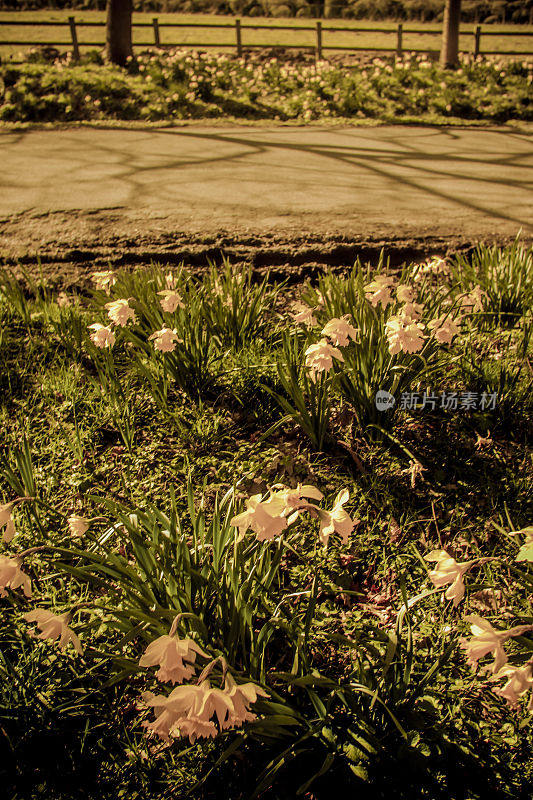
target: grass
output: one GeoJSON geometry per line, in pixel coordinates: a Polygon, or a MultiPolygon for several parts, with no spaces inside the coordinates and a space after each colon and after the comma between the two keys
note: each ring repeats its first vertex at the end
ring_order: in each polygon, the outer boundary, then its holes
{"type": "MultiPolygon", "coordinates": [[[[0,551],[4,556],[42,545],[61,548],[56,557],[45,549],[23,559],[35,585],[33,601],[13,589],[0,602],[4,622],[0,636],[0,724],[6,752],[0,776],[11,797],[69,799],[82,793],[86,798],[165,798],[182,794],[221,760],[214,777],[192,791],[194,799],[245,798],[261,780],[266,798],[289,800],[298,790],[328,800],[332,791],[357,792],[364,798],[527,798],[533,771],[530,748],[531,719],[523,707],[512,709],[492,692],[495,685],[470,669],[458,644],[466,612],[488,616],[497,628],[531,622],[531,566],[514,562],[523,537],[508,534],[532,524],[530,435],[533,417],[531,315],[527,283],[516,290],[513,319],[499,318],[498,298],[487,292],[480,311],[467,299],[476,279],[461,257],[450,261],[450,272],[406,264],[401,277],[435,313],[462,314],[461,333],[434,358],[430,379],[417,363],[409,388],[476,389],[498,385],[501,398],[493,411],[396,411],[378,442],[343,394],[342,363],[322,378],[316,392],[301,378],[295,390],[286,376],[332,314],[349,312],[384,361],[386,312],[359,296],[363,268],[290,289],[226,270],[197,277],[184,268],[171,278],[186,307],[163,313],[157,294],[167,283],[163,267],[118,273],[111,298],[131,297],[137,320],[119,331],[113,351],[99,350],[89,340],[87,326],[98,319],[106,323],[108,295],[84,282],[62,294],[53,284],[5,271],[0,282],[0,503],[31,495],[14,510],[17,536],[0,551]],[[136,665],[146,643],[165,632],[178,609],[190,613],[183,629],[213,655],[224,654],[233,670],[276,692],[276,709],[269,700],[257,707],[264,720],[248,726],[243,737],[164,744],[145,737],[137,703],[142,690],[164,688],[136,665]],[[249,495],[277,484],[318,486],[328,509],[340,489],[349,489],[348,513],[357,523],[347,545],[333,534],[327,548],[317,545],[316,522],[302,518],[277,542],[258,542],[250,531],[236,544],[228,519],[249,495]],[[86,604],[71,623],[87,648],[83,657],[31,638],[20,613],[38,605],[62,611],[86,604]],[[466,598],[456,609],[432,588],[424,555],[443,547],[461,560],[492,557],[466,574],[466,598]],[[292,322],[290,308],[295,295],[315,307],[324,292],[325,308],[316,307],[318,326],[309,330],[292,322]],[[183,341],[173,353],[156,353],[148,335],[163,324],[173,327],[183,341]],[[86,538],[73,541],[65,520],[73,512],[92,519],[86,538]],[[413,463],[423,466],[422,477],[413,475],[413,463]],[[187,356],[191,374],[179,370],[187,356]],[[42,755],[53,747],[53,764],[42,755]]],[[[518,243],[498,256],[513,277],[532,255],[518,243]]],[[[532,654],[530,633],[506,645],[516,665],[532,654]]],[[[486,283],[495,252],[481,248],[472,263],[486,283]]],[[[350,381],[373,381],[371,361],[350,344],[361,365],[350,381]]],[[[417,356],[401,352],[391,364],[393,373],[416,363],[417,356]]]]}
{"type": "MultiPolygon", "coordinates": [[[[73,15],[80,26],[85,22],[105,22],[105,13],[95,11],[43,10],[36,11],[0,12],[0,36],[2,40],[27,42],[27,47],[48,42],[65,42],[59,49],[70,49],[70,32],[67,18],[73,15]],[[42,21],[64,23],[57,26],[38,27],[42,21]],[[15,20],[35,23],[30,26],[16,27],[15,20]]],[[[312,31],[297,31],[303,27],[314,27],[315,20],[253,17],[249,19],[243,18],[243,47],[259,44],[266,47],[297,45],[306,48],[316,48],[316,34],[312,31]],[[273,30],[247,31],[246,25],[269,25],[273,30]],[[289,26],[293,29],[288,31],[275,30],[280,26],[289,26]]],[[[341,48],[340,52],[347,52],[351,46],[364,49],[395,49],[397,24],[389,21],[322,20],[322,26],[364,29],[356,33],[323,31],[323,45],[326,52],[335,53],[327,47],[341,48]],[[390,29],[391,33],[371,33],[370,28],[390,29]]],[[[163,29],[161,31],[161,44],[166,45],[216,45],[216,49],[226,50],[235,48],[235,29],[163,29]]],[[[482,36],[481,51],[531,53],[528,36],[512,34],[533,33],[533,28],[522,25],[491,25],[482,27],[490,36],[482,36]]],[[[135,28],[135,22],[151,23],[155,15],[161,26],[166,22],[179,22],[193,24],[232,25],[231,18],[218,15],[188,14],[158,14],[154,13],[134,13],[133,44],[153,45],[153,30],[149,28],[135,28]]],[[[405,31],[414,30],[418,33],[405,32],[403,39],[404,51],[417,50],[440,51],[440,31],[438,23],[404,23],[405,31]],[[425,30],[439,33],[424,33],[425,30]]],[[[79,27],[77,35],[82,48],[104,45],[104,28],[79,27]]],[[[459,47],[463,52],[473,52],[473,26],[464,24],[459,47]]],[[[1,45],[0,54],[12,58],[21,52],[22,45],[1,45]]]]}

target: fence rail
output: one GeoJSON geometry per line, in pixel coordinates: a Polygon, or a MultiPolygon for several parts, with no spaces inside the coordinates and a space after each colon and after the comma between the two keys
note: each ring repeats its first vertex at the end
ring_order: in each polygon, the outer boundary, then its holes
{"type": "MultiPolygon", "coordinates": [[[[260,24],[235,18],[233,22],[216,23],[162,22],[155,16],[151,22],[133,22],[132,28],[150,28],[153,32],[153,40],[134,42],[134,47],[163,47],[222,48],[235,47],[239,56],[247,49],[280,47],[284,49],[314,49],[319,60],[325,51],[337,51],[394,52],[400,55],[406,51],[418,53],[433,52],[436,48],[404,47],[404,35],[411,34],[441,36],[441,28],[426,28],[404,27],[401,22],[394,28],[343,27],[328,25],[319,20],[313,26],[275,25],[260,24]],[[168,29],[221,29],[234,31],[234,42],[177,42],[167,43],[162,40],[161,31],[168,29]],[[309,44],[253,43],[243,41],[243,33],[254,30],[310,32],[315,36],[309,44]],[[375,47],[357,44],[357,34],[389,34],[396,39],[393,46],[375,47]],[[324,34],[339,33],[354,34],[354,43],[339,45],[324,42],[324,34]]],[[[104,47],[104,42],[81,42],[78,33],[78,28],[105,28],[106,22],[77,21],[73,15],[66,21],[46,21],[34,22],[26,20],[0,20],[0,36],[3,26],[16,27],[49,27],[69,29],[70,37],[68,41],[29,41],[22,39],[0,39],[0,46],[49,46],[72,47],[74,57],[78,59],[80,47],[104,47]]],[[[481,25],[476,25],[472,31],[463,31],[462,36],[472,36],[472,53],[476,56],[482,53],[486,55],[533,55],[533,50],[497,50],[481,49],[481,37],[499,36],[528,37],[533,41],[533,33],[529,31],[501,32],[483,29],[481,25]]]]}

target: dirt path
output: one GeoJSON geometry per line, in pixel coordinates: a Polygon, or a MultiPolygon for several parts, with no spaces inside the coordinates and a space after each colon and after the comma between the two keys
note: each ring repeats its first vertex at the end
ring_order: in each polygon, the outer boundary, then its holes
{"type": "Polygon", "coordinates": [[[0,248],[7,258],[25,257],[31,261],[39,254],[44,262],[70,264],[121,259],[143,261],[162,256],[168,261],[219,253],[221,248],[236,257],[282,264],[299,252],[300,263],[313,262],[313,253],[330,261],[349,258],[355,244],[374,250],[387,243],[403,252],[410,249],[440,250],[479,240],[509,240],[521,229],[526,239],[533,237],[533,136],[517,130],[440,128],[393,126],[374,128],[216,127],[192,126],[141,130],[90,128],[1,132],[0,248]]]}

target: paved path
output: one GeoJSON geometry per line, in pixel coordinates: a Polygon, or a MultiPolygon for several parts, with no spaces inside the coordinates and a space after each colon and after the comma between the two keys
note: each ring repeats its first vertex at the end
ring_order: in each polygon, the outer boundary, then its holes
{"type": "Polygon", "coordinates": [[[455,129],[395,126],[369,128],[188,126],[183,128],[141,129],[88,128],[0,133],[0,235],[16,214],[22,239],[34,220],[51,211],[48,221],[59,236],[69,217],[83,218],[89,235],[96,236],[107,212],[120,230],[167,230],[208,233],[221,229],[262,233],[273,231],[324,233],[338,232],[358,236],[466,236],[470,238],[515,235],[520,228],[530,234],[533,230],[533,136],[517,130],[487,129],[455,129]]]}

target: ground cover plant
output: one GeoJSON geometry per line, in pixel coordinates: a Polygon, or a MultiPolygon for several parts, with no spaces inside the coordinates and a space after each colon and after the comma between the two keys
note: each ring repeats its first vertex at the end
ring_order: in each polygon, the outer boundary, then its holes
{"type": "Polygon", "coordinates": [[[188,268],[99,271],[87,282],[62,291],[38,277],[5,269],[0,276],[0,441],[1,731],[9,759],[0,766],[2,780],[12,797],[81,796],[330,798],[333,792],[358,792],[364,797],[527,798],[531,783],[531,712],[533,708],[532,513],[531,495],[532,331],[530,284],[523,280],[504,309],[491,281],[507,284],[531,268],[532,251],[519,241],[499,250],[480,246],[469,261],[460,256],[390,269],[385,252],[377,265],[360,264],[294,287],[224,265],[195,275],[188,268]]]}
{"type": "Polygon", "coordinates": [[[49,55],[40,51],[29,52],[24,63],[0,65],[0,76],[4,84],[0,120],[13,123],[124,120],[178,120],[222,117],[304,122],[335,120],[397,122],[421,121],[433,123],[469,120],[473,123],[533,119],[533,62],[464,57],[458,70],[445,70],[425,56],[407,54],[400,58],[372,58],[352,66],[306,59],[279,59],[254,53],[244,60],[231,55],[179,50],[154,50],[142,52],[124,69],[104,65],[100,54],[95,51],[83,56],[81,63],[74,63],[70,56],[49,55]]]}

